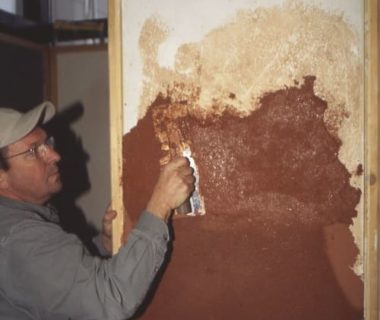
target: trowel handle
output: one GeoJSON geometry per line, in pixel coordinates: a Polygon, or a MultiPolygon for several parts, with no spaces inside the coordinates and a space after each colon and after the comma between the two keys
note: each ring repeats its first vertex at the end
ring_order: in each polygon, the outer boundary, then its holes
{"type": "Polygon", "coordinates": [[[192,212],[192,208],[190,200],[190,198],[189,197],[186,201],[177,208],[176,209],[177,214],[187,214],[192,212]]]}

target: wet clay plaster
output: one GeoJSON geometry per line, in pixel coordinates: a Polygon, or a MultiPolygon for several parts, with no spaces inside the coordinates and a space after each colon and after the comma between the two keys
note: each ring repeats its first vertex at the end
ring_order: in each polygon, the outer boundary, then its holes
{"type": "Polygon", "coordinates": [[[350,186],[350,174],[337,157],[342,142],[329,132],[323,119],[328,104],[313,93],[314,77],[306,77],[300,88],[292,87],[265,94],[260,101],[260,107],[244,118],[228,109],[218,116],[188,111],[187,103],[175,104],[168,98],[158,97],[146,115],[124,139],[125,161],[126,207],[134,222],[144,207],[159,172],[159,161],[169,153],[160,140],[173,125],[182,132],[182,141],[191,147],[200,175],[200,190],[204,197],[207,213],[205,217],[174,219],[174,246],[170,261],[152,304],[147,310],[144,319],[228,319],[236,317],[240,319],[313,319],[358,320],[362,318],[363,295],[363,283],[350,267],[354,264],[358,251],[348,227],[357,213],[355,209],[361,196],[360,190],[350,186]],[[166,304],[174,294],[175,301],[166,304]]]}

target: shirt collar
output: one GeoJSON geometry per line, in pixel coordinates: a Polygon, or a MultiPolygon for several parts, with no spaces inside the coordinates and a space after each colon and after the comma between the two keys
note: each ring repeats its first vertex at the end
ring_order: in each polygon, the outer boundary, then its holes
{"type": "Polygon", "coordinates": [[[43,218],[43,219],[52,222],[57,223],[59,222],[59,218],[57,212],[57,211],[53,206],[49,204],[45,205],[39,205],[27,202],[11,199],[0,195],[0,205],[10,208],[15,209],[32,212],[37,214],[43,218]]]}

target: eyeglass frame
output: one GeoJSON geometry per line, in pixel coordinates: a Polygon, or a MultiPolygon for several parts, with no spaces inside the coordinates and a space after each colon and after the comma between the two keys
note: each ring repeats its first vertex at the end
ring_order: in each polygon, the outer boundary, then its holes
{"type": "Polygon", "coordinates": [[[49,136],[46,140],[40,143],[36,144],[27,150],[14,154],[10,156],[4,157],[3,159],[7,160],[21,155],[28,154],[35,156],[37,158],[41,157],[40,153],[39,153],[38,149],[42,147],[47,148],[51,148],[49,149],[55,150],[55,139],[53,136],[49,136]]]}

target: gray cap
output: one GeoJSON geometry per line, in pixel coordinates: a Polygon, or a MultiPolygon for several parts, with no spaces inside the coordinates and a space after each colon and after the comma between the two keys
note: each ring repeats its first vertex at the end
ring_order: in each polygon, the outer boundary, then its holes
{"type": "Polygon", "coordinates": [[[0,108],[0,149],[15,142],[22,138],[32,131],[35,127],[48,121],[54,116],[56,111],[54,105],[49,102],[44,102],[37,106],[26,113],[22,113],[13,109],[4,108],[0,108]]]}

